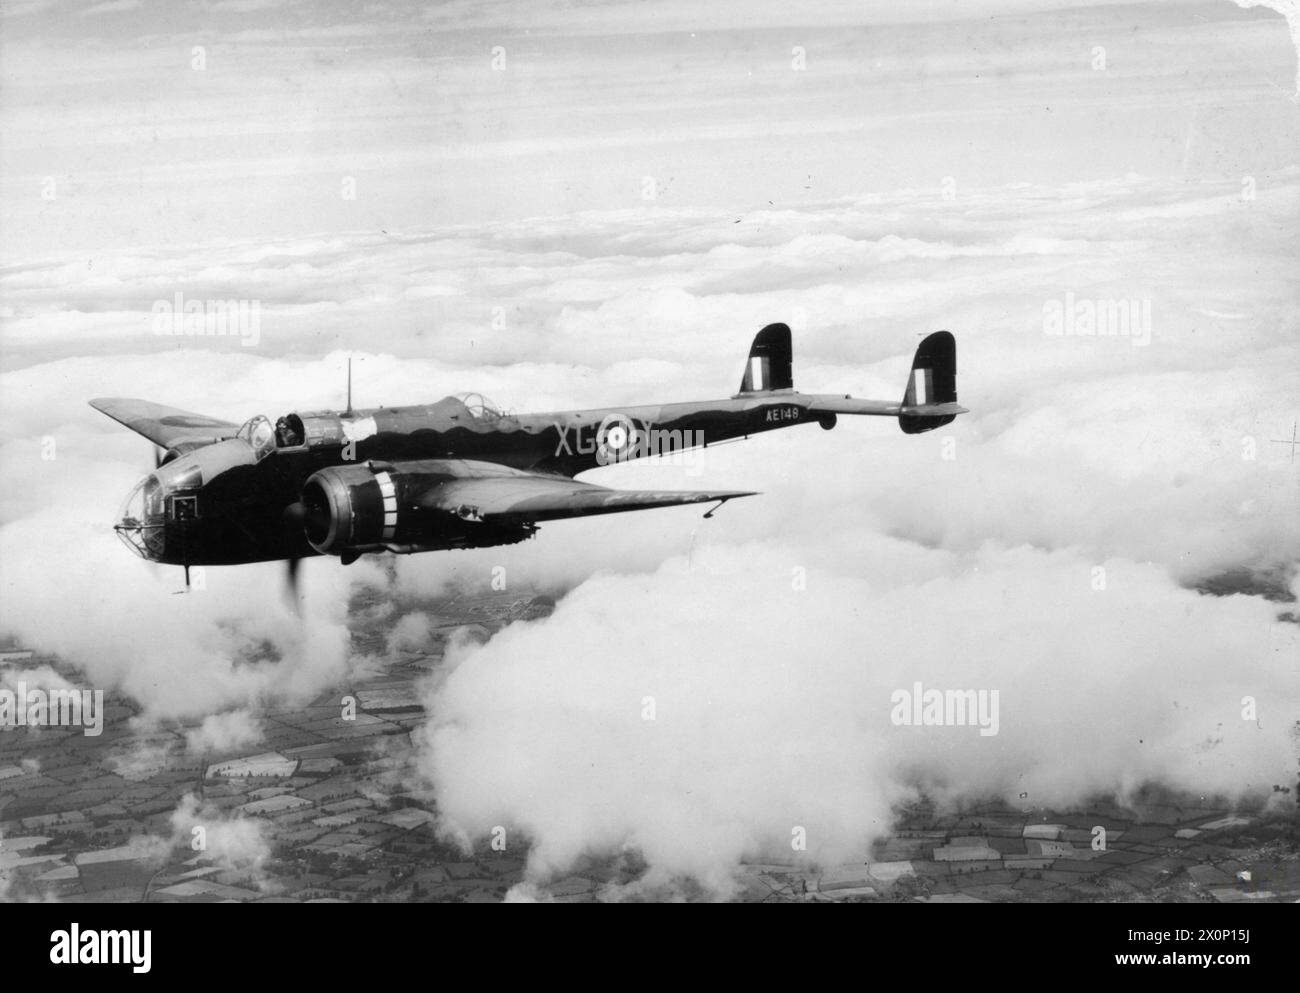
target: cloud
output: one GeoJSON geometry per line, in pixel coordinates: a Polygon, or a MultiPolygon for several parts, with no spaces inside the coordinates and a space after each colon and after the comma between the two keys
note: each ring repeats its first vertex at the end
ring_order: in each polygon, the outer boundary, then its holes
{"type": "Polygon", "coordinates": [[[266,821],[229,813],[187,792],[180,800],[168,819],[170,834],[144,834],[133,836],[128,843],[137,860],[154,863],[160,869],[177,858],[198,858],[221,869],[247,871],[249,880],[261,890],[268,885],[262,869],[272,853],[266,821]]]}
{"type": "Polygon", "coordinates": [[[562,874],[583,854],[633,849],[669,877],[692,877],[725,896],[740,859],[789,856],[792,830],[807,831],[808,857],[822,865],[866,857],[870,841],[889,832],[894,804],[923,792],[951,800],[997,797],[1057,809],[1094,794],[1131,795],[1149,781],[1237,798],[1289,783],[1296,759],[1290,726],[1300,708],[1293,670],[1300,630],[1275,621],[1276,607],[1252,597],[1209,598],[1181,588],[1160,568],[1118,560],[1106,563],[1106,590],[1092,588],[1093,563],[1073,553],[989,545],[968,556],[929,552],[925,579],[885,584],[870,578],[902,550],[880,543],[841,545],[837,571],[809,571],[804,590],[791,580],[803,547],[714,548],[689,567],[675,559],[650,576],[596,576],[568,595],[547,621],[512,625],[481,648],[466,651],[431,697],[423,763],[438,790],[439,808],[453,833],[472,840],[501,825],[528,838],[531,878],[562,874]],[[1000,691],[998,735],[981,737],[974,727],[902,728],[891,723],[891,693],[920,681],[925,687],[1000,691]],[[1259,721],[1242,719],[1245,697],[1258,700],[1259,721]]]}
{"type": "Polygon", "coordinates": [[[347,605],[344,596],[316,595],[301,620],[286,606],[278,571],[251,569],[237,582],[219,578],[215,569],[208,589],[179,594],[179,576],[122,559],[128,553],[102,531],[106,507],[84,503],[78,512],[65,503],[53,513],[40,513],[0,529],[0,549],[6,561],[0,580],[6,602],[4,627],[26,641],[58,654],[83,669],[93,689],[119,688],[144,703],[149,717],[201,716],[227,707],[269,699],[303,701],[348,672],[348,635],[342,617],[347,605]],[[80,514],[68,545],[51,546],[47,537],[69,520],[60,511],[80,514]],[[22,562],[39,567],[21,573],[13,563],[22,562]]]}
{"type": "Polygon", "coordinates": [[[262,868],[271,854],[265,821],[238,815],[229,816],[211,804],[205,804],[191,794],[186,794],[171,815],[172,847],[194,850],[195,828],[201,828],[203,841],[202,853],[211,863],[227,869],[246,869],[260,880],[262,868]]]}
{"type": "MultiPolygon", "coordinates": [[[[486,584],[493,563],[542,585],[573,586],[550,619],[512,625],[483,646],[465,645],[449,654],[450,673],[430,689],[420,768],[436,787],[447,834],[471,845],[499,826],[529,851],[529,881],[512,899],[545,897],[545,881],[572,870],[584,856],[636,851],[646,865],[637,885],[670,896],[688,879],[726,897],[741,859],[790,855],[791,831],[806,830],[810,862],[861,858],[891,826],[895,805],[922,792],[949,803],[992,796],[1057,810],[1098,794],[1133,802],[1151,782],[1256,804],[1294,776],[1297,629],[1279,605],[1257,596],[1209,597],[1192,588],[1236,569],[1253,578],[1244,587],[1294,597],[1300,548],[1293,465],[1269,439],[1295,415],[1294,321],[1284,310],[1296,282],[1183,284],[1134,275],[1195,232],[1220,227],[1240,201],[1139,180],[1091,190],[1090,221],[1070,220],[1071,238],[1024,244],[1010,276],[1005,254],[990,252],[982,287],[963,299],[968,274],[948,270],[930,295],[958,308],[959,396],[974,412],[934,435],[906,439],[886,422],[843,423],[833,432],[785,432],[706,452],[697,476],[645,462],[593,473],[609,485],[751,485],[765,492],[703,524],[688,510],[579,522],[513,549],[476,552],[454,563],[456,582],[486,584]],[[1042,302],[1094,286],[1117,296],[1158,294],[1154,337],[1142,347],[1122,338],[1062,339],[1044,333],[1042,302]],[[890,722],[891,693],[922,686],[1000,691],[1000,733],[983,738],[972,728],[898,728],[890,722]],[[1183,298],[1220,304],[1249,317],[1227,323],[1184,305],[1183,298]],[[1129,238],[1154,212],[1173,226],[1159,238],[1129,238]],[[1147,208],[1130,205],[1120,187],[1142,189],[1147,208]],[[994,314],[1011,299],[1023,312],[994,314]]],[[[825,383],[880,397],[901,390],[907,355],[855,367],[846,364],[861,335],[827,343],[813,371],[800,362],[804,341],[796,334],[796,385],[808,391],[825,383]]],[[[415,589],[448,572],[431,559],[398,563],[400,588],[415,589]]],[[[1243,265],[1270,265],[1276,246],[1242,233],[1243,265]]],[[[853,284],[837,251],[824,270],[842,294],[853,284]]],[[[638,308],[649,325],[692,323],[684,305],[673,322],[653,307],[638,308]]],[[[1294,217],[1292,192],[1276,190],[1273,208],[1294,217]]],[[[1181,276],[1201,272],[1202,259],[1183,252],[1181,276]]],[[[623,321],[592,325],[637,326],[630,301],[623,321]]],[[[780,297],[803,304],[810,294],[791,289],[780,297]]]]}
{"type": "Polygon", "coordinates": [[[129,723],[132,733],[124,741],[123,746],[110,753],[106,758],[106,765],[116,774],[129,781],[140,782],[151,778],[167,767],[169,762],[177,752],[178,738],[172,732],[154,730],[151,722],[133,718],[129,723]]]}
{"type": "Polygon", "coordinates": [[[1238,566],[1284,573],[1300,542],[1285,450],[1274,444],[1294,416],[1294,276],[1279,267],[1287,239],[1269,220],[1295,216],[1300,176],[1291,172],[1260,186],[1257,200],[1243,202],[1237,182],[1175,187],[1139,177],[1066,187],[969,190],[964,211],[936,218],[931,190],[764,214],[737,226],[724,214],[589,213],[551,231],[546,220],[416,234],[401,239],[337,238],[124,256],[110,281],[63,258],[6,273],[6,342],[32,347],[27,364],[0,375],[1,453],[9,470],[0,482],[0,571],[5,627],[82,665],[97,686],[122,686],[157,716],[203,716],[269,699],[305,699],[350,671],[345,601],[353,582],[386,582],[369,564],[305,563],[303,622],[286,605],[278,565],[206,569],[205,587],[180,596],[179,573],[130,558],[108,530],[118,501],[148,465],[149,445],[84,405],[90,395],[138,395],[238,421],[253,413],[340,406],[345,353],[302,358],[314,335],[290,322],[265,328],[256,351],[223,340],[170,342],[135,330],[108,336],[110,357],[42,357],[92,347],[98,311],[88,305],[42,333],[38,316],[63,296],[104,299],[156,272],[146,297],[178,284],[197,297],[253,286],[272,316],[282,299],[335,307],[324,326],[327,338],[390,272],[415,285],[435,268],[447,281],[493,287],[447,314],[450,323],[423,339],[397,308],[374,318],[371,351],[359,350],[354,375],[357,404],[429,402],[444,393],[478,388],[516,411],[729,394],[753,330],[775,318],[795,324],[796,386],[888,398],[901,394],[915,329],[951,326],[959,336],[962,398],[975,412],[940,434],[905,440],[887,421],[843,421],[834,433],[791,431],[705,452],[687,468],[642,464],[601,469],[590,478],[616,486],[760,488],[766,495],[702,523],[695,509],[546,525],[537,539],[512,548],[422,556],[397,562],[398,589],[418,593],[462,583],[484,585],[493,567],[556,594],[600,570],[649,570],[705,541],[733,543],[778,534],[807,541],[812,556],[826,519],[968,555],[990,538],[1051,548],[1070,544],[1098,562],[1117,556],[1161,563],[1186,583],[1238,566]],[[1043,305],[1066,295],[1153,300],[1151,343],[1044,335],[1043,305]],[[539,316],[535,331],[510,309],[503,328],[492,327],[492,302],[503,294],[539,316]],[[548,287],[588,282],[588,302],[548,287]],[[811,275],[783,279],[773,259],[811,275]],[[1203,311],[1244,315],[1228,322],[1203,311]],[[951,436],[955,459],[939,447],[951,436]]]}
{"type": "Polygon", "coordinates": [[[186,732],[186,746],[189,751],[203,753],[211,752],[226,753],[258,742],[262,739],[263,731],[260,720],[248,711],[237,710],[206,716],[199,727],[186,732]]]}
{"type": "Polygon", "coordinates": [[[401,651],[416,651],[426,649],[430,642],[434,621],[427,613],[417,611],[402,616],[392,628],[387,638],[386,647],[388,657],[393,658],[401,651]]]}

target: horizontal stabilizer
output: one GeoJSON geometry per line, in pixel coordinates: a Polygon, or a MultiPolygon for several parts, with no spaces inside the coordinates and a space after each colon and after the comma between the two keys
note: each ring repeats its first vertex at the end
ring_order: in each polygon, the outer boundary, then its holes
{"type": "Polygon", "coordinates": [[[900,416],[923,418],[946,418],[945,423],[951,421],[956,415],[969,412],[968,408],[955,403],[944,403],[900,408],[899,412],[900,416]]]}

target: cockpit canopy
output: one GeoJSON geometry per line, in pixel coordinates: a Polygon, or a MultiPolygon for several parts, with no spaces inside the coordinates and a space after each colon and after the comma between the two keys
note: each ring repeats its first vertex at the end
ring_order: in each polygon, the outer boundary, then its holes
{"type": "Polygon", "coordinates": [[[474,392],[454,394],[454,398],[460,401],[475,420],[491,423],[500,420],[507,416],[491,401],[480,393],[474,392]]]}
{"type": "Polygon", "coordinates": [[[268,418],[261,414],[249,419],[238,431],[236,437],[244,440],[249,443],[253,450],[255,458],[260,461],[276,449],[276,432],[268,418]]]}

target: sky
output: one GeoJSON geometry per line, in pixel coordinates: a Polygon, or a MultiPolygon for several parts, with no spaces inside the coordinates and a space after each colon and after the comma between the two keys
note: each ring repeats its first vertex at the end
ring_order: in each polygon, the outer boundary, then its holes
{"type": "Polygon", "coordinates": [[[486,586],[498,565],[521,587],[559,595],[556,614],[452,651],[445,675],[426,689],[430,718],[412,777],[434,785],[447,832],[472,842],[500,823],[529,837],[531,897],[582,854],[639,851],[655,887],[690,877],[727,894],[739,860],[787,849],[792,824],[809,828],[817,858],[852,858],[888,829],[893,805],[918,793],[1066,804],[1097,792],[1131,798],[1148,781],[1268,803],[1296,776],[1297,625],[1284,619],[1300,553],[1296,455],[1286,443],[1300,414],[1295,250],[1300,198],[1295,10],[1233,3],[461,4],[121,3],[0,4],[0,629],[76,661],[95,685],[119,686],[142,702],[148,721],[203,721],[196,748],[248,742],[262,701],[308,699],[369,663],[349,651],[345,597],[359,583],[415,594],[486,586]],[[752,334],[778,319],[794,328],[795,388],[897,399],[919,334],[945,327],[957,335],[962,419],[932,435],[904,436],[885,418],[776,432],[678,466],[624,464],[584,477],[607,485],[762,490],[704,522],[691,507],[550,525],[522,546],[370,563],[307,562],[303,622],[285,607],[275,566],[209,570],[206,591],[175,597],[180,575],[133,559],[109,530],[119,500],[150,464],[149,445],[85,406],[90,396],[137,396],[231,419],[342,405],[346,356],[352,355],[357,405],[415,403],[476,389],[513,411],[710,398],[734,392],[752,334]],[[893,726],[888,696],[915,683],[1001,690],[1000,734],[893,726]],[[257,304],[257,338],[157,335],[154,309],[177,295],[257,304]],[[1079,303],[1133,306],[1140,334],[1054,334],[1051,316],[1079,303]],[[1211,598],[1196,588],[1226,575],[1250,593],[1211,598]]]}

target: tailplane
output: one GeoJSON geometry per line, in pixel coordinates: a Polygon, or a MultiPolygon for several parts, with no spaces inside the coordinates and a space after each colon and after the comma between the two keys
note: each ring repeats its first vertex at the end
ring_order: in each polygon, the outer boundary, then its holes
{"type": "Polygon", "coordinates": [[[797,394],[793,388],[791,332],[787,324],[773,323],[763,328],[754,339],[736,399],[747,398],[762,401],[772,395],[772,403],[797,402],[810,416],[793,418],[789,423],[816,420],[824,429],[834,427],[838,414],[897,416],[901,430],[909,434],[924,433],[951,423],[957,415],[969,412],[957,403],[956,378],[956,345],[954,336],[947,331],[934,332],[925,337],[917,347],[902,401],[866,400],[843,394],[797,394]]]}

